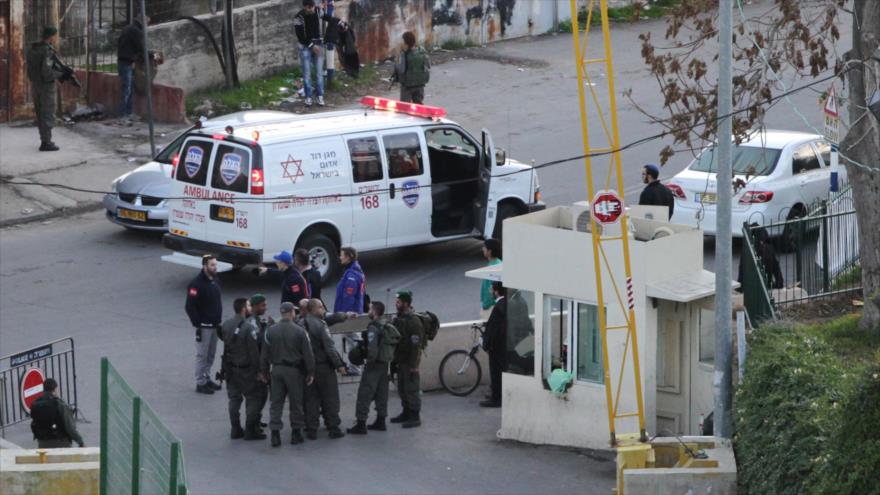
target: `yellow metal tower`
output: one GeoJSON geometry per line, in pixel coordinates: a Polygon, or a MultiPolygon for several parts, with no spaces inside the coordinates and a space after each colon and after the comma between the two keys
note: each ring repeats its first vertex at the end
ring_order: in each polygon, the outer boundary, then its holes
{"type": "MultiPolygon", "coordinates": [[[[625,210],[620,217],[620,234],[603,234],[595,218],[591,215],[591,232],[603,357],[604,379],[611,445],[618,450],[618,486],[622,487],[620,474],[623,467],[643,467],[651,462],[651,452],[646,431],[635,316],[633,306],[632,283],[627,216],[625,210]],[[612,364],[608,361],[608,332],[626,332],[624,352],[616,374],[617,382],[612,382],[612,364]],[[633,376],[638,411],[620,412],[619,407],[624,376],[633,376]],[[607,326],[605,311],[607,293],[613,293],[622,313],[626,315],[626,325],[607,326]],[[619,249],[623,249],[624,273],[612,268],[605,249],[619,249]],[[621,419],[637,417],[639,431],[620,433],[616,427],[621,419]],[[605,279],[610,281],[610,288],[603,283],[603,273],[605,279]]],[[[610,158],[608,173],[604,181],[604,190],[612,190],[619,195],[624,189],[619,149],[620,144],[611,42],[606,0],[588,0],[585,31],[582,35],[579,30],[577,0],[570,0],[573,38],[578,80],[578,90],[588,193],[588,200],[593,201],[596,194],[593,175],[591,155],[600,153],[610,158]],[[589,47],[589,31],[597,3],[601,20],[603,48],[597,58],[588,58],[589,47]],[[603,66],[607,79],[607,107],[603,108],[600,98],[588,72],[588,68],[594,65],[603,66]],[[588,123],[591,116],[600,122],[606,142],[605,147],[592,147],[588,123]],[[591,100],[587,102],[587,89],[591,100]]]]}

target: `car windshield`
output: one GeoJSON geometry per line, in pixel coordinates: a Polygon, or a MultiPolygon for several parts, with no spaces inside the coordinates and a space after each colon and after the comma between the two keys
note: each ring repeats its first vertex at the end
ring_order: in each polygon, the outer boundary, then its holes
{"type": "Polygon", "coordinates": [[[178,153],[188,132],[194,128],[190,127],[176,136],[173,141],[158,152],[154,159],[156,162],[168,164],[172,164],[173,159],[175,154],[178,153]]]}
{"type": "MultiPolygon", "coordinates": [[[[758,147],[742,146],[732,146],[732,170],[737,175],[745,175],[754,176],[769,175],[775,169],[781,150],[758,147]]],[[[705,150],[695,162],[690,166],[690,170],[704,172],[716,172],[718,168],[716,151],[714,147],[705,150]]]]}

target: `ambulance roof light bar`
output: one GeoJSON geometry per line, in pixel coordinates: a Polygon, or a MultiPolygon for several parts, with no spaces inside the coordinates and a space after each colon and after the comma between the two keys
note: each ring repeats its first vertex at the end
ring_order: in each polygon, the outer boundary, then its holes
{"type": "Polygon", "coordinates": [[[396,112],[419,117],[432,118],[441,118],[446,116],[446,112],[445,108],[411,103],[385,98],[373,96],[364,96],[361,100],[362,105],[378,110],[382,110],[396,112]]]}

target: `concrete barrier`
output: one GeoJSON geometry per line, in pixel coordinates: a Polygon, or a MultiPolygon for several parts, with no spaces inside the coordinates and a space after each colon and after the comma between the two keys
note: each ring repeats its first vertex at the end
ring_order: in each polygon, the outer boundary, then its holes
{"type": "Polygon", "coordinates": [[[733,495],[737,494],[737,469],[733,449],[729,444],[707,436],[686,436],[679,438],[671,437],[655,438],[651,442],[655,455],[655,467],[644,469],[624,469],[623,474],[623,493],[640,495],[693,494],[733,495]],[[690,449],[697,451],[702,450],[706,455],[706,459],[694,459],[682,454],[682,442],[688,445],[690,449]],[[687,462],[682,463],[681,458],[688,458],[687,462]]]}
{"type": "Polygon", "coordinates": [[[3,488],[4,495],[59,494],[99,494],[100,449],[95,447],[80,448],[50,449],[0,449],[0,484],[3,488]]]}
{"type": "MultiPolygon", "coordinates": [[[[471,326],[475,321],[442,324],[435,339],[429,343],[420,363],[421,387],[423,391],[430,391],[442,389],[439,376],[439,368],[442,358],[449,352],[456,349],[463,349],[468,350],[472,347],[473,337],[471,326]]],[[[489,384],[489,371],[488,356],[482,349],[476,356],[482,367],[482,375],[481,384],[489,384]]]]}

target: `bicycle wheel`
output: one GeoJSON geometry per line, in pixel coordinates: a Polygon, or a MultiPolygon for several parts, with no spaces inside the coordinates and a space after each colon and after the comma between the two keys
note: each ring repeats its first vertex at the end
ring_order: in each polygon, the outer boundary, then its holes
{"type": "Polygon", "coordinates": [[[476,359],[471,357],[468,351],[462,350],[455,350],[448,353],[442,360],[440,365],[439,376],[443,388],[453,395],[458,396],[466,396],[473,392],[478,386],[482,377],[482,371],[480,362],[476,359]]]}

